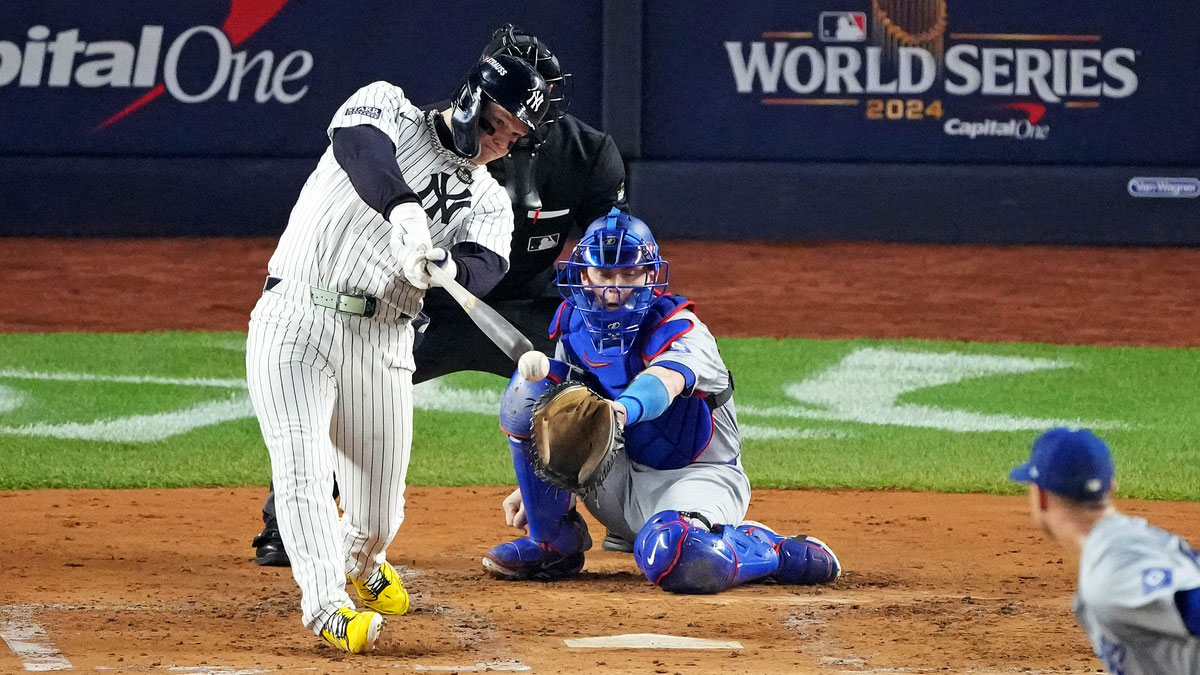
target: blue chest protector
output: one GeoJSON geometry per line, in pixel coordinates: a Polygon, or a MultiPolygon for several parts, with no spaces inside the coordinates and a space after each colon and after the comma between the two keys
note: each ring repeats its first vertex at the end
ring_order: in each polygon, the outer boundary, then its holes
{"type": "MultiPolygon", "coordinates": [[[[626,354],[615,357],[599,354],[591,340],[580,315],[565,301],[559,308],[551,327],[550,337],[562,339],[567,361],[586,370],[592,377],[592,384],[599,387],[609,397],[615,399],[645,367],[645,363],[664,353],[675,340],[688,332],[694,326],[689,319],[673,318],[678,312],[693,307],[693,303],[682,296],[664,294],[657,298],[644,318],[633,346],[626,354]]],[[[712,437],[713,424],[711,411],[703,395],[689,393],[695,382],[689,382],[684,394],[677,397],[663,414],[656,418],[639,422],[625,429],[626,452],[633,461],[657,469],[678,469],[690,464],[704,451],[712,437]]]]}

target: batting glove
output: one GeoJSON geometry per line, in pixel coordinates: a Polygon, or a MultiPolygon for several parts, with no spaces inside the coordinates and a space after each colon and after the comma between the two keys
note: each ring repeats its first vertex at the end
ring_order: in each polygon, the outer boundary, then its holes
{"type": "Polygon", "coordinates": [[[412,202],[404,202],[394,207],[388,215],[388,220],[392,224],[391,245],[394,254],[400,265],[400,270],[409,283],[415,287],[424,290],[429,287],[429,278],[425,269],[426,257],[433,247],[429,232],[427,216],[419,204],[412,202]]]}
{"type": "Polygon", "coordinates": [[[435,266],[446,272],[446,275],[452,279],[456,277],[457,273],[457,266],[454,260],[445,248],[433,248],[426,256],[426,274],[429,285],[436,286],[442,285],[428,275],[428,268],[435,266]]]}

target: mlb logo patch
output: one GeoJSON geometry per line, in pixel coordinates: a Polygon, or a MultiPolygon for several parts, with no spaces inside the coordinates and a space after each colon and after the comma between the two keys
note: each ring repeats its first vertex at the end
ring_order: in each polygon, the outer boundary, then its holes
{"type": "Polygon", "coordinates": [[[1142,571],[1142,589],[1144,594],[1148,594],[1152,592],[1171,585],[1172,579],[1172,571],[1167,568],[1148,568],[1142,571]]]}
{"type": "Polygon", "coordinates": [[[559,239],[559,233],[551,233],[553,234],[542,236],[533,236],[528,240],[527,249],[528,252],[533,252],[553,249],[558,245],[559,239]]]}
{"type": "Polygon", "coordinates": [[[832,11],[828,12],[821,12],[819,16],[819,36],[822,41],[831,42],[862,42],[866,40],[866,16],[864,12],[832,11]]]}

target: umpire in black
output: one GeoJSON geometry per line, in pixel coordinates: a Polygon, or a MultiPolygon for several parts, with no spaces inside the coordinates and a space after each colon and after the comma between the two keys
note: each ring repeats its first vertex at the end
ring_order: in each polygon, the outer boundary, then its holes
{"type": "MultiPolygon", "coordinates": [[[[483,299],[530,338],[536,348],[552,356],[555,346],[546,333],[561,299],[556,287],[554,264],[573,230],[581,231],[614,206],[625,209],[624,166],[613,139],[566,113],[568,75],[545,43],[509,24],[495,31],[482,57],[506,54],[521,58],[534,66],[550,86],[551,108],[541,132],[541,142],[527,138],[518,142],[505,157],[488,165],[488,170],[509,193],[514,211],[514,228],[507,273],[483,299]]],[[[458,371],[475,370],[510,377],[515,364],[484,335],[442,288],[429,289],[417,325],[415,384],[458,371]]],[[[288,566],[290,562],[277,529],[272,488],[263,509],[264,530],[253,540],[258,565],[288,566]]]]}

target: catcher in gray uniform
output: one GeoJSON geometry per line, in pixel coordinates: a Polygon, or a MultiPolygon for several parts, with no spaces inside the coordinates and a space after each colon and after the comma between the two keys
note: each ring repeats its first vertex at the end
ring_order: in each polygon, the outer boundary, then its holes
{"type": "Polygon", "coordinates": [[[1200,554],[1180,537],[1152,526],[1143,519],[1121,514],[1112,504],[1114,467],[1107,444],[1088,429],[1072,430],[1059,427],[1045,432],[1033,443],[1031,459],[1010,472],[1011,479],[1028,483],[1033,519],[1038,526],[1079,559],[1079,581],[1073,609],[1107,671],[1115,675],[1200,674],[1200,554]]]}
{"type": "Polygon", "coordinates": [[[677,593],[713,593],[763,577],[790,584],[815,584],[836,581],[842,567],[830,547],[812,536],[784,536],[761,524],[743,520],[750,500],[750,483],[743,470],[732,378],[718,351],[717,342],[688,299],[666,292],[668,268],[646,223],[614,208],[589,226],[567,260],[559,264],[558,286],[564,298],[549,332],[559,342],[554,360],[532,352],[524,357],[502,400],[500,427],[507,432],[519,488],[503,503],[508,524],[528,527],[528,535],[491,547],[481,563],[494,576],[511,580],[564,578],[581,572],[592,541],[583,518],[575,509],[576,495],[612,535],[629,542],[638,567],[655,586],[677,593]],[[525,370],[529,355],[543,364],[525,370]]]}

